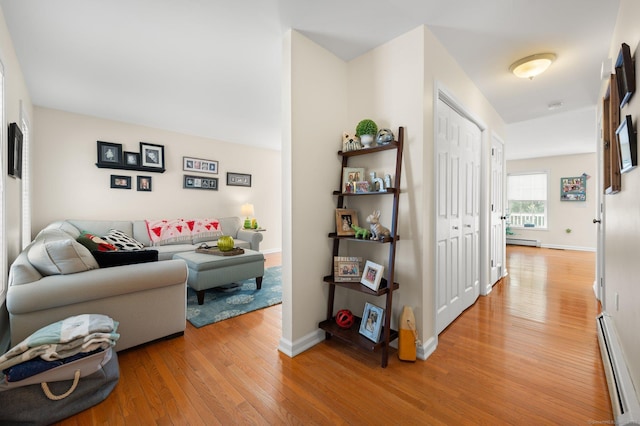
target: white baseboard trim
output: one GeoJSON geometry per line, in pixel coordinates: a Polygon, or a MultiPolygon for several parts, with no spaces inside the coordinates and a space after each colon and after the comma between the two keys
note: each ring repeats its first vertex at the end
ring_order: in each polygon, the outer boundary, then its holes
{"type": "Polygon", "coordinates": [[[595,252],[597,248],[593,247],[569,246],[562,245],[548,244],[541,244],[542,249],[543,248],[558,249],[568,250],[583,251],[595,252]]]}
{"type": "Polygon", "coordinates": [[[280,253],[282,250],[279,248],[274,248],[272,249],[262,250],[260,251],[264,254],[269,254],[280,253]]]}
{"type": "Polygon", "coordinates": [[[281,338],[279,343],[278,350],[288,356],[292,358],[325,340],[325,331],[318,329],[293,342],[288,339],[281,338]]]}
{"type": "Polygon", "coordinates": [[[431,337],[425,342],[418,346],[417,351],[417,358],[422,359],[420,360],[425,360],[436,350],[437,346],[437,337],[431,337]]]}

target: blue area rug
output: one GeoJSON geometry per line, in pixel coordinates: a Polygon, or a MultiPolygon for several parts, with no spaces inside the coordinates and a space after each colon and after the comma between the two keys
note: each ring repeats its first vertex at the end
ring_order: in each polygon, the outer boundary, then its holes
{"type": "Polygon", "coordinates": [[[261,289],[257,290],[255,278],[249,279],[242,282],[235,288],[215,288],[206,290],[203,305],[198,305],[195,291],[187,286],[187,318],[191,324],[198,328],[210,324],[270,306],[282,303],[281,266],[265,269],[261,289]]]}

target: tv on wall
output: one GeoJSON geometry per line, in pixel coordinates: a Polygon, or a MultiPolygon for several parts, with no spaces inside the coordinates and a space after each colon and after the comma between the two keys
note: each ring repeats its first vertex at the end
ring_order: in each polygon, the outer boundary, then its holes
{"type": "Polygon", "coordinates": [[[622,44],[615,66],[616,77],[620,102],[620,108],[622,108],[630,99],[635,91],[636,86],[635,79],[635,69],[629,46],[625,43],[622,44]]]}
{"type": "Polygon", "coordinates": [[[636,135],[633,128],[632,118],[631,115],[627,115],[616,131],[617,138],[619,146],[620,172],[625,173],[636,167],[637,163],[637,152],[636,135]]]}

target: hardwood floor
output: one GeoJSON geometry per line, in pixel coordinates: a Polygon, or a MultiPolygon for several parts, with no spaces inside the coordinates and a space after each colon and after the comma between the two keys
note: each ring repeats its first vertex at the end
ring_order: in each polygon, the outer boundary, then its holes
{"type": "MultiPolygon", "coordinates": [[[[101,404],[64,421],[60,425],[114,424],[119,425],[309,424],[328,425],[340,424],[527,425],[579,425],[611,423],[612,414],[596,336],[595,318],[599,308],[592,291],[595,257],[593,253],[509,246],[507,252],[508,277],[496,285],[489,296],[481,297],[440,335],[437,349],[427,361],[401,362],[392,350],[387,369],[380,368],[378,354],[362,352],[335,341],[327,341],[292,359],[277,351],[280,334],[281,309],[279,305],[197,329],[188,323],[185,336],[119,353],[121,379],[113,393],[101,404]]],[[[269,264],[278,264],[280,260],[272,257],[269,264]]]]}

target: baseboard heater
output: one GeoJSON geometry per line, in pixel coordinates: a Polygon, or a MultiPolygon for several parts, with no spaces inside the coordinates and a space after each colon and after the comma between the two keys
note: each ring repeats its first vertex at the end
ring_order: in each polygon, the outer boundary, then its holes
{"type": "Polygon", "coordinates": [[[506,244],[511,245],[532,246],[536,247],[540,247],[541,245],[540,241],[538,240],[515,238],[507,237],[506,240],[506,244]]]}
{"type": "Polygon", "coordinates": [[[601,313],[597,318],[597,332],[601,355],[603,363],[616,425],[640,425],[640,406],[633,383],[621,350],[611,317],[605,313],[601,313]]]}

